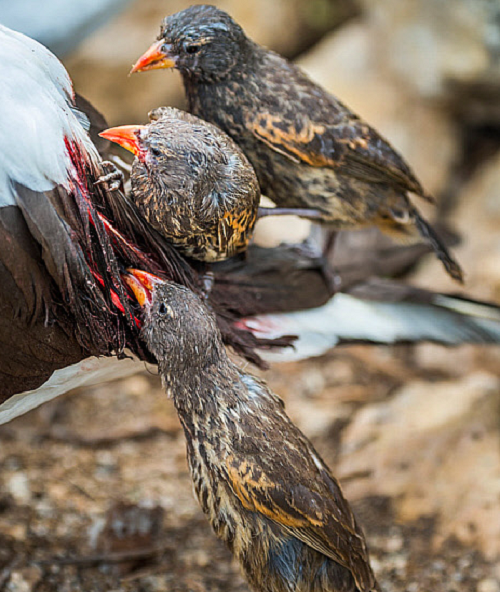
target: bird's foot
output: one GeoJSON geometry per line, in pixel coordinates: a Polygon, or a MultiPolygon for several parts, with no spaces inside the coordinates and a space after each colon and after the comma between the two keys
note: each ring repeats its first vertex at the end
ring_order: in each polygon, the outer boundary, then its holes
{"type": "Polygon", "coordinates": [[[116,191],[121,189],[123,192],[124,184],[124,174],[113,162],[109,161],[102,161],[101,165],[104,170],[109,170],[110,172],[100,176],[96,182],[97,185],[103,184],[107,184],[110,191],[116,191]]]}

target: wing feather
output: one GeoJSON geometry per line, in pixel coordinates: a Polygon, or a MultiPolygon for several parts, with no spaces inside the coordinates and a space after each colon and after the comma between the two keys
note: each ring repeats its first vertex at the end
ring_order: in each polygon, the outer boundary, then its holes
{"type": "MultiPolygon", "coordinates": [[[[360,590],[372,591],[375,581],[369,565],[368,554],[362,533],[357,524],[348,503],[343,496],[340,486],[309,442],[284,414],[275,409],[273,414],[266,418],[265,435],[256,442],[254,438],[243,437],[235,441],[223,465],[227,482],[238,499],[247,510],[260,513],[281,526],[291,535],[350,570],[360,590]]],[[[252,429],[250,425],[254,418],[240,419],[243,430],[252,429]]]]}

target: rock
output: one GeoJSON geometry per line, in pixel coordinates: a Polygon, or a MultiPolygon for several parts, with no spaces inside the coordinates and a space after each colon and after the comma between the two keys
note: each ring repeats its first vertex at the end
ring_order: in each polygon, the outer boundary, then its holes
{"type": "Polygon", "coordinates": [[[13,571],[11,574],[5,589],[8,592],[31,592],[36,589],[38,583],[42,576],[42,570],[38,567],[32,566],[19,570],[13,571]]]}
{"type": "Polygon", "coordinates": [[[380,44],[380,52],[384,60],[397,74],[404,84],[412,87],[421,95],[428,98],[452,101],[462,114],[476,121],[500,121],[500,3],[488,0],[457,0],[450,2],[431,0],[383,0],[376,2],[363,0],[364,7],[375,27],[380,44]]]}
{"type": "Polygon", "coordinates": [[[75,48],[82,40],[96,29],[103,25],[117,13],[124,9],[131,0],[89,0],[73,2],[70,6],[65,0],[50,0],[41,4],[32,0],[18,0],[17,2],[3,3],[0,10],[2,24],[33,38],[45,45],[58,56],[65,55],[75,48]]]}
{"type": "Polygon", "coordinates": [[[324,39],[298,62],[310,76],[335,95],[385,136],[410,164],[426,189],[436,196],[446,187],[451,167],[457,154],[458,141],[456,128],[448,114],[437,106],[423,101],[410,85],[403,85],[386,66],[378,50],[381,42],[376,29],[369,21],[351,23],[324,39]]]}
{"type": "Polygon", "coordinates": [[[500,525],[498,507],[500,492],[500,437],[498,431],[500,412],[498,401],[500,379],[492,374],[476,372],[458,380],[435,382],[417,381],[408,383],[387,401],[367,405],[358,412],[344,432],[337,474],[341,481],[345,479],[345,491],[350,500],[370,495],[390,496],[394,502],[398,520],[404,523],[411,523],[427,516],[435,516],[440,525],[438,534],[431,543],[438,546],[450,537],[456,537],[464,544],[480,550],[491,559],[500,557],[500,525]]]}
{"type": "Polygon", "coordinates": [[[28,475],[24,472],[19,471],[11,475],[6,484],[6,491],[11,494],[15,501],[21,504],[27,504],[31,499],[31,490],[28,475]]]}
{"type": "MultiPolygon", "coordinates": [[[[293,243],[299,243],[307,238],[310,232],[311,224],[308,220],[302,219],[295,216],[277,216],[275,217],[266,217],[258,221],[254,233],[254,239],[257,244],[264,247],[274,247],[284,242],[293,243]]],[[[264,207],[273,207],[273,203],[263,195],[261,202],[264,207]]]]}

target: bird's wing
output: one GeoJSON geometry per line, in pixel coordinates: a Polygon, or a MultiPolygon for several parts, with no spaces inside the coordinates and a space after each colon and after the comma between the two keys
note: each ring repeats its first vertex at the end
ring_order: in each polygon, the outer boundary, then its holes
{"type": "MultiPolygon", "coordinates": [[[[308,441],[283,413],[262,413],[260,417],[262,433],[255,438],[242,437],[234,441],[231,451],[226,457],[224,467],[226,478],[232,490],[246,509],[263,515],[280,525],[291,535],[350,570],[360,590],[371,591],[374,585],[374,577],[370,569],[365,541],[338,483],[308,441]]],[[[252,430],[255,434],[255,416],[240,417],[242,423],[249,422],[248,429],[243,428],[243,433],[252,430]]],[[[267,388],[263,383],[260,388],[267,388]]]]}
{"type": "MultiPolygon", "coordinates": [[[[315,84],[294,66],[280,61],[279,67],[274,69],[270,63],[266,71],[283,72],[279,77],[267,75],[264,99],[260,101],[260,111],[250,110],[244,115],[246,127],[261,141],[277,152],[284,155],[293,161],[307,164],[311,166],[337,168],[343,174],[352,176],[368,182],[392,184],[428,198],[412,171],[400,155],[373,129],[337,99],[315,84]]],[[[279,58],[271,56],[274,60],[279,58]]]]}

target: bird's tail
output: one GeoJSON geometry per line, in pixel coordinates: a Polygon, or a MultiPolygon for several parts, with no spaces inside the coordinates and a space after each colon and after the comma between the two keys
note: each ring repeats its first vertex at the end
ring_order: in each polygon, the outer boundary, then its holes
{"type": "Polygon", "coordinates": [[[402,210],[390,209],[389,213],[379,223],[380,229],[394,240],[398,242],[410,244],[417,242],[422,239],[431,246],[437,257],[442,263],[446,271],[452,278],[460,283],[464,283],[464,277],[463,272],[459,264],[453,257],[444,243],[433,228],[420,214],[413,206],[410,210],[402,210]]]}
{"type": "Polygon", "coordinates": [[[416,228],[423,239],[430,244],[439,260],[441,261],[448,274],[455,280],[461,283],[464,282],[463,272],[458,262],[453,257],[432,227],[415,209],[413,212],[413,217],[416,228]]]}

